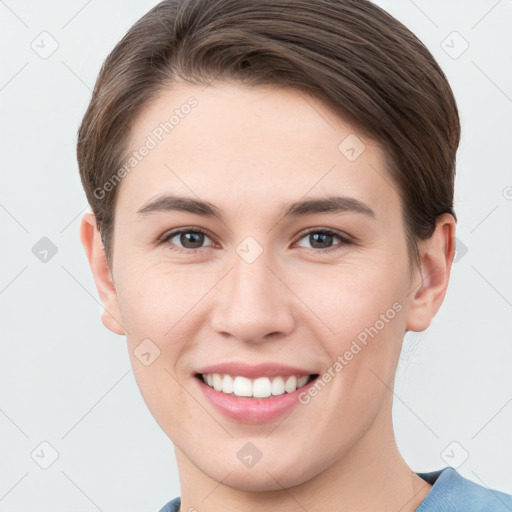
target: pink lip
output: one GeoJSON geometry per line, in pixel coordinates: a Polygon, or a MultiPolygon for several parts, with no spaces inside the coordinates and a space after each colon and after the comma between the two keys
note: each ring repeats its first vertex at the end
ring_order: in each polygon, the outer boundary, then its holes
{"type": "Polygon", "coordinates": [[[294,375],[299,377],[302,376],[308,376],[317,372],[310,371],[295,367],[279,364],[270,363],[251,365],[244,363],[233,361],[229,362],[207,366],[199,369],[196,373],[203,374],[227,374],[233,376],[242,376],[253,379],[260,377],[290,376],[294,375]]]}
{"type": "Polygon", "coordinates": [[[215,409],[227,417],[241,423],[256,424],[270,422],[275,420],[283,416],[293,408],[299,404],[299,395],[307,391],[316,382],[315,378],[301,388],[293,392],[261,399],[244,397],[238,397],[226,394],[220,391],[217,391],[206,384],[200,378],[194,378],[206,398],[215,409]]]}

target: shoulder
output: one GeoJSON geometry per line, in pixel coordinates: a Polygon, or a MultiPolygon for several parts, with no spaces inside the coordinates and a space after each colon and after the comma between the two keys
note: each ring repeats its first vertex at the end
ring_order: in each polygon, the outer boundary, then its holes
{"type": "Polygon", "coordinates": [[[429,493],[415,512],[510,512],[512,508],[512,496],[503,492],[487,488],[464,477],[451,467],[447,467],[443,469],[428,473],[417,473],[421,478],[434,485],[429,493]]]}
{"type": "Polygon", "coordinates": [[[169,502],[160,509],[159,512],[177,512],[179,511],[180,503],[180,497],[177,497],[169,502]]]}

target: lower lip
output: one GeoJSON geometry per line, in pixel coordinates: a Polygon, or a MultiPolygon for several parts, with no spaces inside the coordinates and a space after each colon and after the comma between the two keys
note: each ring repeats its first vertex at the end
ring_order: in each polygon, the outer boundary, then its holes
{"type": "Polygon", "coordinates": [[[291,393],[260,399],[232,396],[216,390],[207,385],[198,378],[195,378],[199,385],[202,392],[214,408],[226,416],[239,422],[253,424],[270,422],[281,417],[291,410],[292,408],[300,403],[298,399],[300,394],[307,391],[309,387],[315,383],[316,379],[313,379],[304,386],[291,393]]]}

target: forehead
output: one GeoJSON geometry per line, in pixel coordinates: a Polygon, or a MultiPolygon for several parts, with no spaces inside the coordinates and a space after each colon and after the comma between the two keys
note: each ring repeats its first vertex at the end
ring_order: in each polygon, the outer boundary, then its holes
{"type": "Polygon", "coordinates": [[[167,192],[197,196],[215,203],[223,199],[232,204],[238,201],[247,208],[257,208],[263,198],[268,202],[279,197],[281,202],[309,195],[323,196],[335,193],[352,196],[366,203],[371,203],[374,210],[384,210],[400,203],[391,180],[384,169],[384,154],[380,146],[337,115],[320,100],[295,89],[218,84],[205,87],[179,84],[162,92],[159,97],[148,104],[133,124],[129,140],[130,156],[133,152],[144,153],[127,172],[118,191],[118,202],[131,203],[132,210],[155,195],[167,192]],[[141,151],[145,145],[151,149],[141,151]]]}
{"type": "Polygon", "coordinates": [[[309,157],[315,160],[319,157],[316,150],[330,150],[338,153],[338,143],[350,134],[370,144],[377,145],[345,120],[341,119],[319,99],[296,89],[266,86],[255,87],[222,83],[206,86],[193,86],[181,83],[173,85],[172,89],[162,90],[158,97],[146,106],[133,125],[130,141],[132,147],[143,136],[153,133],[155,140],[171,138],[178,142],[185,137],[197,147],[226,147],[233,150],[236,143],[239,155],[248,155],[261,149],[257,143],[264,142],[267,148],[277,153],[279,148],[306,156],[308,152],[315,151],[309,157]]]}

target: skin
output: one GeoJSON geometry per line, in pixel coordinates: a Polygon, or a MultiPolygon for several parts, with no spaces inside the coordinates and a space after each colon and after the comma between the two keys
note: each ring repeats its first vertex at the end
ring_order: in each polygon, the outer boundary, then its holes
{"type": "Polygon", "coordinates": [[[81,237],[104,308],[103,323],[113,332],[126,335],[134,375],[151,413],[175,446],[181,486],[182,512],[192,507],[202,511],[259,510],[266,505],[277,511],[305,510],[415,511],[432,487],[411,471],[397,448],[392,425],[392,390],[404,332],[426,330],[444,300],[454,253],[455,219],[448,213],[439,218],[433,238],[420,242],[421,265],[410,273],[400,196],[383,167],[383,148],[336,115],[319,100],[294,90],[218,83],[205,88],[178,83],[147,106],[132,127],[129,147],[135,149],[173,111],[194,95],[199,104],[120,182],[116,204],[112,270],[108,266],[92,212],[83,216],[81,237]],[[365,328],[374,324],[397,300],[403,309],[306,405],[296,406],[287,418],[253,426],[226,418],[211,407],[198,388],[193,372],[203,365],[233,360],[249,362],[281,362],[323,373],[365,328]],[[375,212],[375,218],[355,212],[311,214],[303,218],[281,218],[284,202],[329,195],[346,195],[362,201],[375,212]],[[170,192],[210,202],[223,212],[223,221],[186,212],[168,211],[137,215],[143,205],[160,194],[170,192]],[[208,231],[200,251],[178,235],[159,245],[158,239],[174,230],[190,226],[208,231]],[[330,229],[357,241],[347,245],[336,237],[319,249],[304,231],[310,228],[330,229]],[[348,134],[356,134],[366,145],[364,152],[352,163],[337,148],[348,134]],[[133,353],[137,346],[148,337],[161,351],[152,365],[144,366],[133,353]],[[247,263],[235,250],[246,236],[252,236],[264,251],[253,263],[247,263]],[[251,469],[242,465],[236,453],[251,441],[263,456],[251,469]]]}

